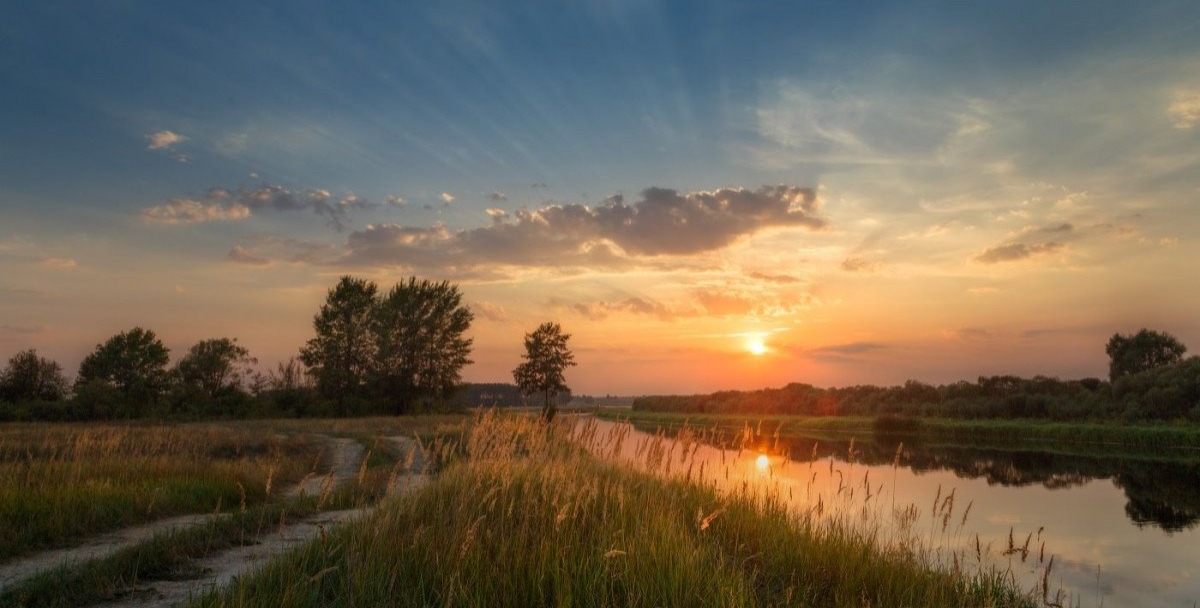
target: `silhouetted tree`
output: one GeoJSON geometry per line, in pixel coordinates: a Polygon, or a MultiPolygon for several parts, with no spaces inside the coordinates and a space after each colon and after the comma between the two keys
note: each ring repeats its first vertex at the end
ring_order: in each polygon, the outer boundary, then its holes
{"type": "Polygon", "coordinates": [[[318,388],[322,395],[337,400],[343,414],[347,414],[346,398],[361,396],[375,357],[375,344],[371,334],[371,322],[376,303],[377,286],[367,280],[344,276],[335,287],[329,290],[326,301],[314,319],[313,323],[316,334],[301,350],[300,358],[317,380],[318,388]]]}
{"type": "Polygon", "coordinates": [[[77,389],[87,386],[96,380],[109,384],[118,390],[129,410],[126,414],[134,416],[142,416],[146,407],[155,402],[167,389],[169,382],[167,367],[169,360],[169,351],[152,331],[137,327],[115,335],[88,355],[81,364],[75,385],[77,389]]]}
{"type": "Polygon", "coordinates": [[[1167,333],[1148,330],[1143,328],[1135,334],[1127,336],[1117,333],[1112,336],[1106,346],[1106,352],[1110,358],[1110,381],[1114,381],[1123,376],[1134,374],[1181,361],[1187,349],[1179,340],[1167,333]]]}
{"type": "Polygon", "coordinates": [[[11,357],[6,368],[0,374],[0,399],[13,402],[28,401],[57,401],[65,398],[68,384],[59,364],[52,360],[38,356],[36,349],[29,349],[18,353],[11,357]]]}
{"type": "Polygon", "coordinates": [[[178,363],[176,369],[181,382],[185,385],[203,392],[210,398],[217,398],[222,392],[243,391],[245,381],[252,373],[251,366],[257,363],[256,359],[250,356],[248,349],[238,344],[236,339],[217,338],[203,340],[194,345],[178,363]]]}
{"type": "Polygon", "coordinates": [[[436,283],[412,277],[397,284],[377,303],[372,325],[376,346],[375,372],[376,384],[383,395],[401,404],[420,397],[447,398],[460,379],[461,368],[470,363],[472,340],[463,336],[473,319],[473,314],[462,302],[462,295],[458,287],[447,282],[436,283]]]}
{"type": "Polygon", "coordinates": [[[523,356],[525,360],[514,369],[513,374],[516,384],[527,394],[541,393],[544,397],[542,415],[543,419],[549,423],[558,411],[552,400],[555,395],[570,391],[565,383],[564,372],[567,367],[576,365],[573,356],[567,345],[570,335],[563,333],[558,323],[545,322],[534,331],[525,335],[524,341],[526,352],[523,356]]]}

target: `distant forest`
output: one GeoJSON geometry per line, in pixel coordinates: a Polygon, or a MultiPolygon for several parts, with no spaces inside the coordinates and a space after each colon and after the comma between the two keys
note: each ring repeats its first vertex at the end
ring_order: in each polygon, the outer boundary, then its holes
{"type": "Polygon", "coordinates": [[[837,388],[820,388],[807,384],[795,383],[779,388],[745,391],[723,391],[705,395],[639,397],[632,402],[635,410],[660,412],[813,416],[862,415],[866,416],[897,415],[973,418],[1079,420],[1113,419],[1124,420],[1181,420],[1200,421],[1200,357],[1183,358],[1186,348],[1170,334],[1143,329],[1132,335],[1115,334],[1105,347],[1110,359],[1109,379],[1091,378],[1067,380],[1043,376],[1024,378],[1009,375],[980,377],[974,382],[963,381],[937,386],[912,380],[898,386],[861,385],[837,388]]]}

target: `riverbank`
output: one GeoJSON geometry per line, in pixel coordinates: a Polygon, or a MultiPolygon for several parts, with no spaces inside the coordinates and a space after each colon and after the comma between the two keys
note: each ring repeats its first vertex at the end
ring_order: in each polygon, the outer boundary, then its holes
{"type": "Polygon", "coordinates": [[[333,530],[326,538],[271,564],[223,593],[213,593],[196,603],[204,606],[475,605],[832,606],[1033,606],[1034,600],[1018,591],[1001,573],[953,560],[917,538],[881,537],[849,523],[859,514],[794,510],[775,493],[750,490],[719,494],[711,485],[664,474],[661,468],[690,471],[686,453],[670,456],[650,445],[641,464],[619,464],[596,456],[619,445],[620,438],[602,436],[564,420],[549,431],[534,418],[488,413],[465,434],[462,454],[422,491],[382,504],[370,519],[333,530]]]}
{"type": "Polygon", "coordinates": [[[1200,449],[1200,425],[1180,424],[1126,425],[1117,422],[1083,423],[1017,419],[1009,420],[979,420],[886,416],[876,417],[854,416],[765,416],[722,414],[692,414],[599,409],[595,415],[606,420],[622,420],[641,425],[680,426],[684,424],[702,428],[716,427],[733,433],[747,427],[759,434],[788,436],[869,437],[911,438],[919,440],[961,443],[992,442],[1005,444],[1099,446],[1119,447],[1200,449]]]}

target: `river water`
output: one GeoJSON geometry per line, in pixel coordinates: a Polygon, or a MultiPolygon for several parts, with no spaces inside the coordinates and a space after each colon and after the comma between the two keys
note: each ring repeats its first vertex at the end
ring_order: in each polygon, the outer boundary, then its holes
{"type": "Polygon", "coordinates": [[[750,484],[770,488],[800,509],[813,509],[815,502],[842,501],[840,513],[870,511],[877,522],[897,519],[889,515],[913,504],[916,515],[909,531],[950,552],[973,546],[978,537],[988,564],[1008,571],[1024,590],[1036,587],[1052,555],[1049,589],[1069,594],[1064,605],[1096,606],[1193,607],[1200,598],[1200,453],[1131,451],[1096,446],[1067,449],[1060,446],[941,445],[908,441],[896,456],[901,440],[836,437],[778,437],[763,429],[691,429],[681,437],[676,429],[666,429],[660,437],[655,426],[630,428],[628,424],[594,420],[597,436],[621,436],[621,444],[603,449],[627,461],[645,463],[648,445],[657,442],[676,460],[672,474],[700,477],[726,490],[750,484]],[[679,458],[685,448],[691,456],[679,458]]]}

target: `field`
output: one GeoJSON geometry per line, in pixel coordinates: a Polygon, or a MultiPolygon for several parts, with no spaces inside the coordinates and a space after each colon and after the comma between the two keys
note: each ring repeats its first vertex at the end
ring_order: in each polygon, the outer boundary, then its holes
{"type": "MultiPolygon", "coordinates": [[[[594,427],[567,416],[550,428],[529,416],[491,413],[471,417],[261,422],[220,425],[220,434],[263,448],[208,452],[208,459],[231,458],[237,466],[212,467],[214,481],[265,485],[266,478],[287,471],[285,483],[303,481],[326,438],[353,438],[364,450],[354,474],[312,496],[260,491],[221,500],[232,516],[159,536],[102,559],[63,567],[6,590],[0,605],[84,605],[104,600],[149,601],[136,582],[195,577],[195,561],[262,540],[285,517],[297,522],[348,512],[345,525],[321,525],[307,542],[298,544],[232,585],[192,599],[195,606],[441,605],[852,606],[1033,606],[1046,590],[1020,592],[982,557],[950,549],[943,539],[915,533],[916,522],[959,520],[952,501],[934,499],[935,509],[923,515],[915,506],[888,507],[866,492],[871,519],[839,491],[811,508],[797,511],[768,487],[723,488],[688,460],[688,443],[678,449],[662,436],[641,445],[633,458],[617,459],[619,436],[597,434],[594,427]],[[414,454],[397,448],[396,437],[409,437],[422,448],[420,469],[433,475],[426,484],[391,493],[398,472],[413,467],[414,454]],[[896,531],[883,533],[882,523],[900,521],[896,531]]],[[[205,424],[165,428],[13,427],[2,431],[45,446],[78,444],[81,431],[136,436],[155,446],[152,438],[208,428],[205,424]]],[[[143,452],[200,456],[197,447],[143,452]]],[[[68,461],[57,450],[46,450],[49,463],[68,461]]],[[[103,452],[119,463],[122,451],[103,452]]],[[[55,483],[71,487],[70,476],[55,483]]]]}

